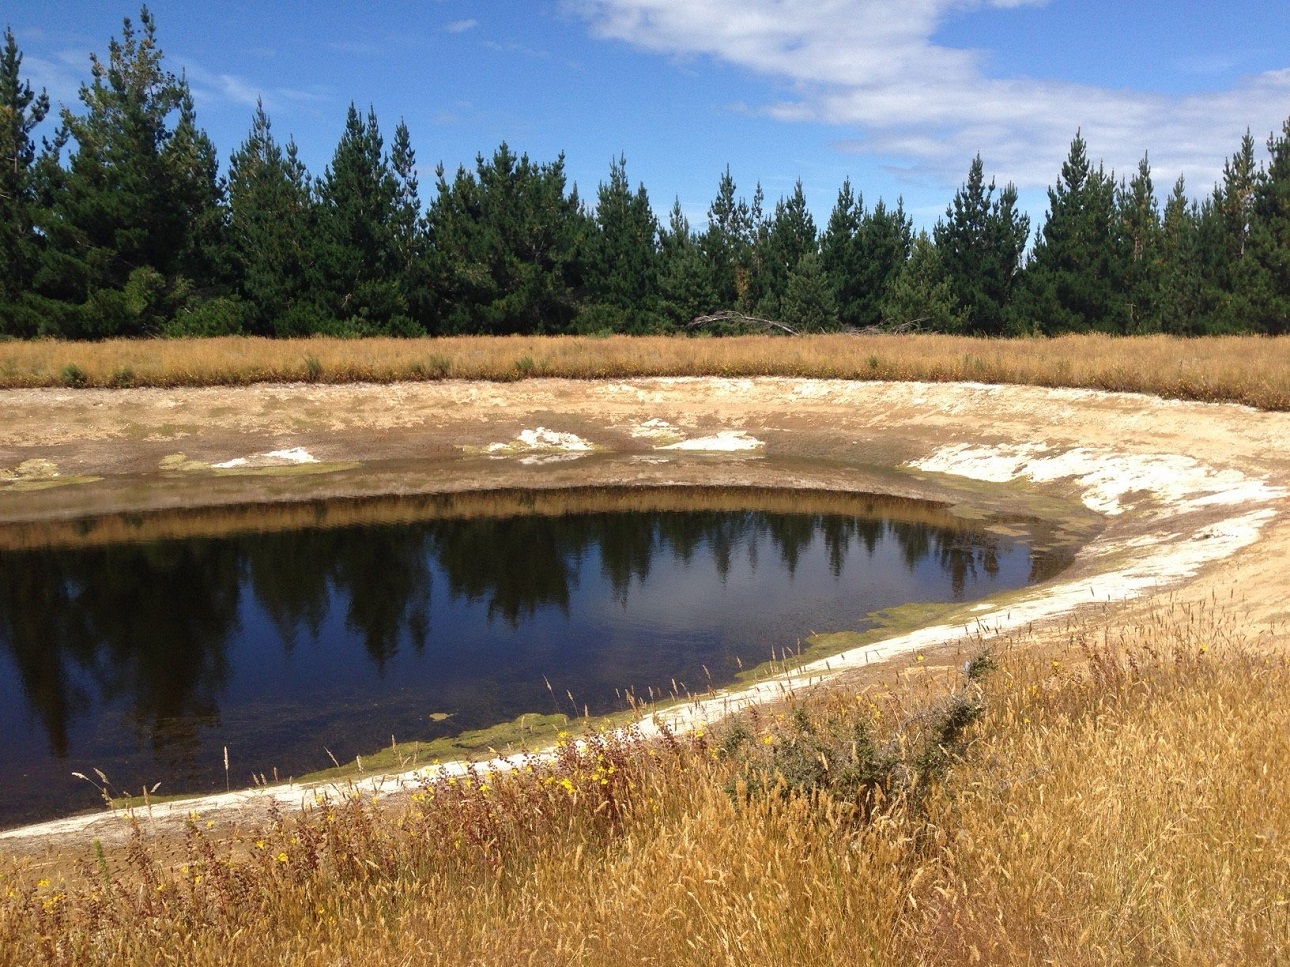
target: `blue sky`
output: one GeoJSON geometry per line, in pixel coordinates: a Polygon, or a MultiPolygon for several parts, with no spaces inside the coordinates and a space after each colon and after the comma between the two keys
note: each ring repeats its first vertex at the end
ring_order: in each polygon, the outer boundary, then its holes
{"type": "MultiPolygon", "coordinates": [[[[727,163],[742,195],[750,196],[760,180],[770,204],[800,181],[821,226],[846,176],[869,203],[902,197],[917,224],[928,228],[944,210],[978,151],[990,177],[1016,183],[1037,227],[1073,134],[1081,128],[1094,158],[1127,175],[1149,149],[1158,193],[1165,195],[1182,172],[1193,195],[1207,194],[1248,127],[1260,146],[1290,115],[1290,4],[1285,0],[502,0],[339,3],[153,0],[159,40],[170,70],[185,71],[196,98],[199,121],[217,144],[223,165],[246,134],[257,96],[263,99],[279,138],[294,137],[310,170],[319,175],[331,157],[350,101],[374,108],[387,138],[401,118],[409,125],[428,201],[438,162],[452,170],[505,142],[541,162],[565,152],[568,175],[587,199],[621,152],[633,183],[643,181],[660,214],[676,199],[698,227],[727,163]]],[[[89,52],[101,53],[138,6],[93,0],[10,0],[2,16],[17,35],[27,78],[76,110],[78,85],[89,77],[89,52]]]]}

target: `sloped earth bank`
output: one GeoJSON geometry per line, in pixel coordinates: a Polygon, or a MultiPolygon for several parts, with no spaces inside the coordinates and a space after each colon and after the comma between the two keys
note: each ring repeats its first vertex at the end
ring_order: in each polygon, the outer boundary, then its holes
{"type": "MultiPolygon", "coordinates": [[[[1082,545],[1068,568],[1048,583],[965,608],[874,644],[846,631],[809,640],[821,657],[794,671],[661,711],[641,727],[687,727],[747,704],[837,676],[865,677],[893,660],[960,653],[964,642],[1027,626],[1058,637],[1079,609],[1112,609],[1122,623],[1167,603],[1219,601],[1238,612],[1248,637],[1264,647],[1281,647],[1289,636],[1286,572],[1290,565],[1290,417],[1236,406],[1171,402],[1137,395],[964,384],[891,384],[809,380],[676,378],[617,381],[533,380],[503,384],[448,382],[386,385],[286,385],[180,390],[7,391],[0,395],[0,541],[25,543],[87,514],[379,494],[450,492],[486,488],[696,484],[851,490],[939,500],[1000,530],[1023,518],[1041,518],[1058,540],[1082,545]]],[[[125,826],[113,814],[101,813],[0,833],[5,851],[119,835],[125,826]]],[[[294,804],[313,799],[316,791],[296,786],[151,807],[152,822],[267,806],[270,795],[294,804]]],[[[399,777],[388,777],[372,783],[395,789],[399,777]]]]}

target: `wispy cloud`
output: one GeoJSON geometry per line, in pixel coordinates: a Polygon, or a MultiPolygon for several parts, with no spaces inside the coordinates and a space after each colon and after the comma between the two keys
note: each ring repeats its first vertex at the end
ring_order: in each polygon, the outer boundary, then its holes
{"type": "Polygon", "coordinates": [[[22,79],[38,92],[44,90],[50,98],[55,114],[59,105],[78,108],[80,85],[88,73],[88,55],[81,55],[80,64],[73,64],[71,54],[64,54],[54,61],[24,53],[21,67],[22,79]]]}
{"type": "Polygon", "coordinates": [[[479,21],[475,19],[463,19],[449,23],[443,28],[445,32],[452,33],[463,33],[473,29],[479,25],[479,21]]]}
{"type": "Polygon", "coordinates": [[[1290,101],[1290,69],[1253,74],[1223,92],[1175,96],[1024,77],[991,77],[986,72],[987,52],[949,47],[932,40],[947,15],[973,9],[1043,6],[1046,0],[845,0],[744,0],[737,7],[723,0],[566,0],[566,5],[588,21],[594,34],[674,57],[708,57],[755,72],[783,84],[784,98],[756,109],[780,120],[821,122],[841,128],[840,148],[881,158],[916,181],[960,182],[971,157],[980,151],[990,171],[1027,189],[1052,182],[1077,128],[1081,128],[1093,154],[1121,173],[1131,170],[1146,149],[1162,181],[1184,171],[1192,188],[1206,188],[1219,174],[1223,155],[1235,151],[1247,126],[1258,136],[1281,127],[1290,101]]]}
{"type": "Polygon", "coordinates": [[[546,59],[551,56],[548,51],[531,47],[512,41],[503,43],[489,40],[483,42],[482,46],[486,48],[500,53],[515,54],[537,59],[546,59]]]}
{"type": "Polygon", "coordinates": [[[187,60],[182,69],[198,101],[220,101],[253,107],[263,99],[266,107],[271,107],[270,101],[263,89],[246,79],[233,74],[209,71],[199,64],[187,60]]]}

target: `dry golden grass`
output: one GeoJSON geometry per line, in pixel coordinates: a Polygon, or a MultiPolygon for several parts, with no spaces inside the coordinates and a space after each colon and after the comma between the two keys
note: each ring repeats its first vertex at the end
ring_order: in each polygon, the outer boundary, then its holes
{"type": "Polygon", "coordinates": [[[1229,616],[1179,606],[1102,644],[1114,624],[1074,626],[1068,655],[1039,659],[1032,642],[1018,635],[982,683],[895,671],[886,690],[812,695],[798,705],[694,737],[662,741],[600,736],[512,775],[431,782],[406,801],[384,804],[344,796],[229,837],[213,837],[197,819],[185,844],[153,843],[144,832],[122,851],[85,852],[78,871],[7,861],[0,890],[0,961],[5,963],[398,964],[1273,963],[1290,945],[1290,801],[1281,788],[1290,769],[1288,663],[1249,649],[1229,616]],[[934,742],[954,709],[980,710],[943,757],[934,742]]]}
{"type": "Polygon", "coordinates": [[[510,380],[533,377],[595,378],[668,375],[721,376],[803,376],[874,380],[976,381],[1141,392],[1181,399],[1238,402],[1267,409],[1290,410],[1290,337],[1222,337],[1190,339],[1162,336],[1120,338],[1093,334],[1046,339],[994,340],[938,335],[824,335],[792,338],[767,336],[719,338],[644,337],[464,337],[409,340],[387,339],[342,340],[322,338],[275,340],[236,337],[195,340],[151,340],[78,343],[48,341],[0,343],[0,388],[47,386],[122,386],[232,385],[258,382],[307,380],[328,382],[457,379],[510,380]]]}

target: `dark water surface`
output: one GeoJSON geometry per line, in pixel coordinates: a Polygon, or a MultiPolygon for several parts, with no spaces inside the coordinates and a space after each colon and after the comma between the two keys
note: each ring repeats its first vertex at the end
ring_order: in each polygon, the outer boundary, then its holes
{"type": "Polygon", "coordinates": [[[301,775],[352,758],[397,740],[425,740],[510,720],[521,713],[619,711],[625,690],[640,696],[719,686],[811,633],[860,627],[867,613],[911,601],[966,601],[1046,577],[1061,565],[1056,555],[1033,553],[1027,543],[963,525],[932,505],[839,495],[771,497],[760,491],[633,495],[586,493],[552,508],[539,497],[510,491],[481,506],[455,496],[84,521],[42,539],[26,536],[0,555],[0,826],[98,807],[96,790],[71,774],[101,769],[120,790],[161,783],[158,794],[223,790],[226,746],[234,785],[249,785],[252,774],[301,775]]]}

